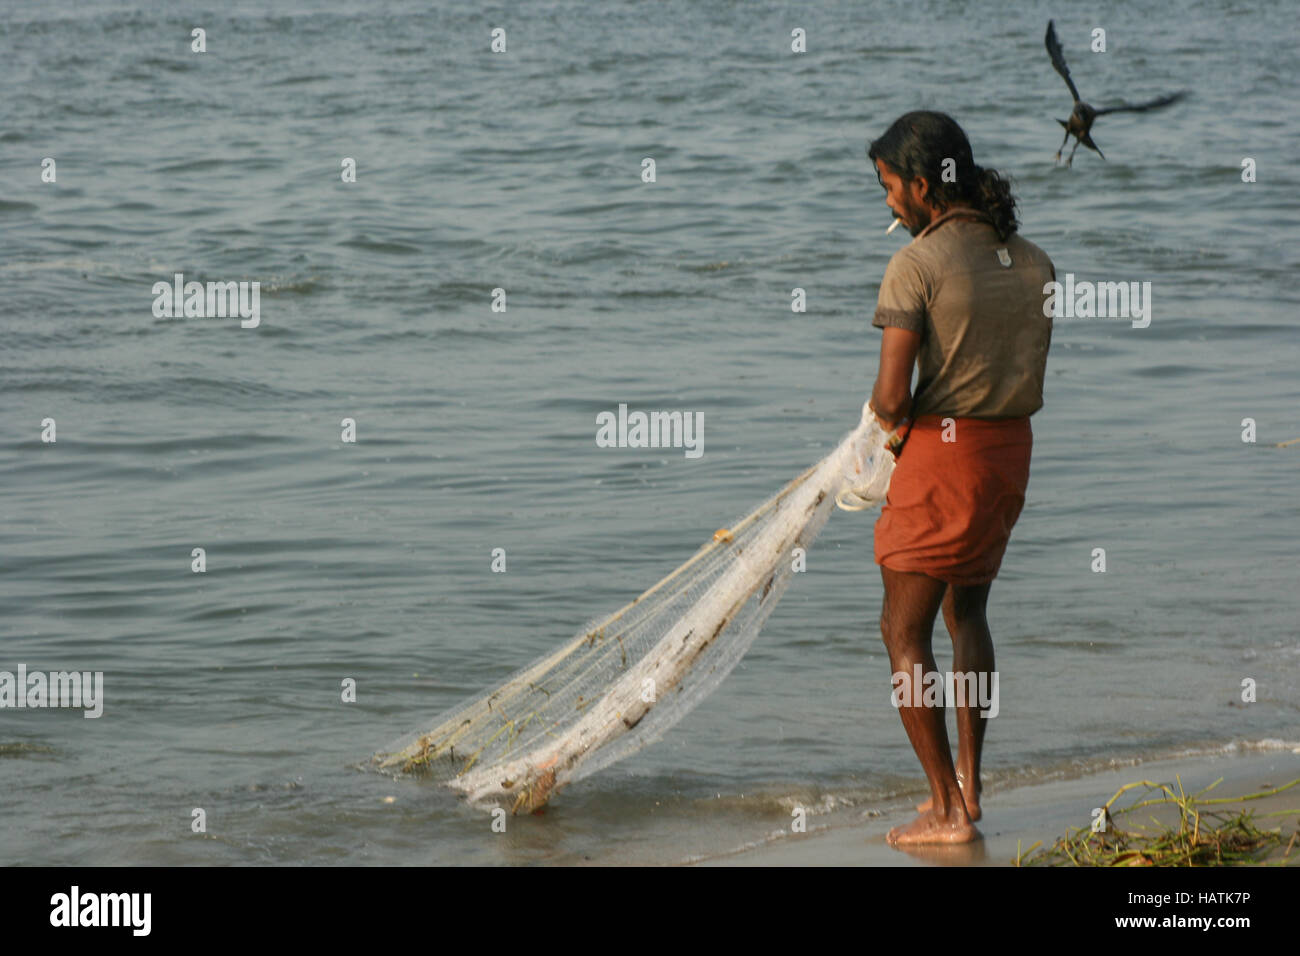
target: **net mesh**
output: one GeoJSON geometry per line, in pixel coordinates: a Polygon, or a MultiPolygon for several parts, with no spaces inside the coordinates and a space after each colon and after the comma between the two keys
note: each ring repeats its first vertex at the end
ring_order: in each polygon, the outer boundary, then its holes
{"type": "Polygon", "coordinates": [[[694,556],[625,607],[589,625],[564,645],[515,673],[505,682],[440,716],[430,729],[409,734],[376,755],[375,763],[388,772],[432,775],[460,791],[472,801],[504,805],[516,813],[539,808],[558,789],[605,767],[658,739],[717,686],[746,652],[790,581],[797,563],[796,548],[808,550],[836,503],[847,510],[862,510],[883,501],[895,462],[884,447],[885,435],[867,407],[862,422],[828,455],[734,525],[718,531],[694,556]]]}

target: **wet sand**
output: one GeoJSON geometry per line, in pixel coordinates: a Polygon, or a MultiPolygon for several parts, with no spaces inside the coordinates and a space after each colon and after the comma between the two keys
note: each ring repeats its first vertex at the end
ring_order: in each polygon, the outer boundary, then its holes
{"type": "MultiPolygon", "coordinates": [[[[738,866],[1002,866],[1013,865],[1019,848],[1025,852],[1038,840],[1046,847],[1071,829],[1089,825],[1093,808],[1101,806],[1126,784],[1144,779],[1177,787],[1176,776],[1188,794],[1202,789],[1221,777],[1225,778],[1205,798],[1234,797],[1271,789],[1300,778],[1300,754],[1288,751],[1177,759],[1139,764],[1076,779],[1049,782],[984,794],[983,819],[976,824],[984,838],[971,844],[947,847],[915,847],[903,852],[886,844],[885,835],[893,827],[915,818],[914,804],[897,805],[876,816],[857,815],[857,822],[814,827],[805,834],[791,834],[763,845],[712,858],[695,861],[695,865],[738,866]]],[[[1294,813],[1255,821],[1261,829],[1279,827],[1291,834],[1300,824],[1300,785],[1270,798],[1216,805],[1207,809],[1234,811],[1244,806],[1260,814],[1286,810],[1294,813]]],[[[1166,824],[1176,819],[1175,807],[1151,807],[1132,815],[1135,822],[1150,826],[1152,816],[1166,824]]],[[[1157,795],[1140,796],[1141,787],[1120,797],[1118,809],[1157,795]]],[[[1290,861],[1300,864],[1299,844],[1291,850],[1290,861]]]]}

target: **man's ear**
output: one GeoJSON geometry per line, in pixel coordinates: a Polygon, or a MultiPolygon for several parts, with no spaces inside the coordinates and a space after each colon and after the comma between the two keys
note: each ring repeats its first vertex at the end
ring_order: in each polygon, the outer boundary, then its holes
{"type": "Polygon", "coordinates": [[[928,198],[930,191],[930,185],[928,181],[925,177],[918,176],[913,181],[913,188],[916,192],[916,196],[919,201],[924,204],[928,204],[928,198]]]}

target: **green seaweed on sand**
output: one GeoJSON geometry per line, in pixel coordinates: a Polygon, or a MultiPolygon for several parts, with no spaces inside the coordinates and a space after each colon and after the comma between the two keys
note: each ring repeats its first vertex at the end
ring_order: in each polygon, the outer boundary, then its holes
{"type": "Polygon", "coordinates": [[[1268,817],[1290,818],[1292,823],[1300,822],[1300,808],[1257,814],[1245,808],[1214,810],[1209,807],[1246,802],[1274,796],[1300,784],[1300,779],[1268,790],[1237,797],[1208,799],[1203,796],[1223,781],[1223,777],[1190,796],[1184,792],[1181,779],[1176,777],[1177,790],[1167,784],[1144,781],[1126,784],[1100,809],[1105,825],[1094,832],[1092,825],[1073,830],[1049,847],[1040,847],[1040,840],[1022,852],[1018,845],[1015,866],[1190,866],[1289,865],[1300,859],[1300,828],[1286,834],[1284,827],[1270,828],[1260,823],[1268,817]],[[1150,827],[1135,822],[1135,812],[1148,806],[1177,811],[1176,827],[1152,818],[1150,827]],[[1141,796],[1153,793],[1162,794],[1116,810],[1115,805],[1126,792],[1142,787],[1148,788],[1141,796]]]}

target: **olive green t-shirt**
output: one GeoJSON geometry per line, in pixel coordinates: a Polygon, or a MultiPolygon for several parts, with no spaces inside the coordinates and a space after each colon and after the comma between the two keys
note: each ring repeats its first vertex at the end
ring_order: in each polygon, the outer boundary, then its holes
{"type": "Polygon", "coordinates": [[[882,280],[873,325],[898,327],[922,334],[917,360],[919,375],[910,417],[937,415],[990,419],[1029,416],[1042,407],[1045,370],[1053,319],[1044,313],[1045,285],[1056,280],[1053,263],[1041,249],[1013,232],[1004,242],[986,218],[967,210],[953,210],[934,219],[930,226],[891,258],[882,280]]]}

